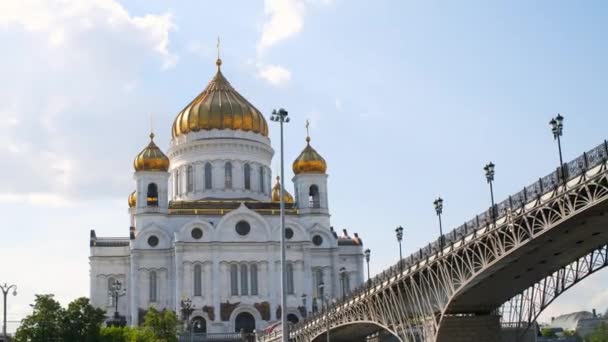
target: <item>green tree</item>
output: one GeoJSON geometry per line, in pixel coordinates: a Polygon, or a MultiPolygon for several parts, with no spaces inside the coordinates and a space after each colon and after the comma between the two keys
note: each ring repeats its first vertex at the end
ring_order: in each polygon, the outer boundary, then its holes
{"type": "Polygon", "coordinates": [[[541,336],[551,338],[555,338],[556,336],[555,332],[553,329],[549,328],[542,328],[541,331],[541,336]]]}
{"type": "Polygon", "coordinates": [[[171,342],[177,341],[177,330],[179,323],[177,315],[172,311],[164,309],[159,312],[156,308],[150,307],[144,319],[144,323],[143,325],[144,329],[149,329],[153,333],[155,337],[162,341],[171,342]]]}
{"type": "Polygon", "coordinates": [[[82,297],[71,302],[63,313],[62,326],[62,340],[66,342],[97,342],[99,339],[100,328],[105,319],[105,311],[101,309],[96,308],[91,305],[88,298],[82,297]]]}
{"type": "Polygon", "coordinates": [[[35,304],[32,305],[33,309],[32,314],[23,319],[20,326],[17,330],[15,336],[16,341],[33,342],[61,341],[62,324],[63,310],[58,302],[54,299],[52,294],[36,295],[35,304]]]}
{"type": "Polygon", "coordinates": [[[63,309],[59,303],[55,300],[51,294],[45,295],[36,295],[35,303],[32,305],[33,309],[32,313],[22,320],[21,326],[17,330],[15,337],[17,341],[30,342],[43,342],[52,341],[75,342],[97,342],[99,339],[99,334],[101,326],[105,318],[105,312],[92,306],[87,298],[79,298],[73,301],[69,304],[67,309],[63,309]]]}
{"type": "Polygon", "coordinates": [[[590,342],[608,342],[608,324],[606,323],[602,323],[597,327],[596,327],[591,335],[589,335],[588,340],[590,342]]]}

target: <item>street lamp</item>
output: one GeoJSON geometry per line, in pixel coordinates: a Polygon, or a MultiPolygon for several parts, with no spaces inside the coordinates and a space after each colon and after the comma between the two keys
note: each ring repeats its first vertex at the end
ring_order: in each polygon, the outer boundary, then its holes
{"type": "Polygon", "coordinates": [[[395,229],[396,235],[399,245],[399,263],[400,271],[403,272],[402,247],[403,232],[404,228],[400,226],[395,229]]]}
{"type": "Polygon", "coordinates": [[[433,202],[435,209],[435,210],[439,220],[440,238],[440,243],[441,251],[443,251],[444,245],[444,237],[442,231],[442,218],[441,218],[443,207],[443,200],[440,196],[433,202]]]}
{"type": "Polygon", "coordinates": [[[280,123],[280,177],[281,186],[280,199],[280,238],[281,260],[281,309],[282,341],[284,342],[288,342],[288,335],[289,335],[287,323],[286,276],[286,259],[285,236],[285,204],[284,199],[285,195],[284,178],[284,141],[283,124],[289,122],[288,112],[282,108],[273,110],[270,120],[280,123]]]}
{"type": "Polygon", "coordinates": [[[367,266],[367,272],[368,284],[371,280],[370,275],[370,270],[369,265],[371,253],[370,249],[369,248],[365,250],[364,253],[367,266]]]}
{"type": "Polygon", "coordinates": [[[190,332],[190,337],[191,342],[195,341],[194,340],[194,331],[195,329],[198,330],[201,328],[201,322],[200,320],[196,320],[196,322],[193,322],[195,323],[191,325],[190,332]]]}
{"type": "Polygon", "coordinates": [[[7,337],[7,331],[6,333],[7,327],[7,296],[9,292],[12,288],[13,292],[12,290],[13,297],[17,295],[17,286],[13,284],[14,285],[9,285],[5,283],[4,285],[0,285],[0,290],[2,291],[3,295],[4,304],[3,309],[4,316],[3,317],[3,336],[6,341],[7,337]]]}
{"type": "Polygon", "coordinates": [[[346,271],[345,267],[341,267],[339,270],[340,278],[341,276],[342,294],[342,298],[344,301],[346,294],[345,281],[346,275],[346,271]]]}
{"type": "Polygon", "coordinates": [[[181,300],[180,307],[181,307],[182,317],[184,320],[186,324],[186,329],[188,328],[190,324],[189,319],[190,316],[194,310],[195,306],[192,304],[192,300],[190,298],[186,298],[186,299],[181,300]]]}
{"type": "MultiPolygon", "coordinates": [[[[322,312],[325,311],[326,299],[324,294],[324,290],[325,286],[324,282],[320,282],[318,285],[319,293],[321,298],[322,306],[322,312]]],[[[326,310],[325,314],[326,328],[326,342],[330,342],[330,331],[328,313],[326,310]]]]}
{"type": "Polygon", "coordinates": [[[113,300],[115,307],[115,311],[113,319],[109,320],[107,323],[111,326],[123,326],[127,323],[119,316],[118,308],[118,304],[119,298],[126,294],[126,289],[122,288],[122,283],[118,280],[116,280],[112,283],[108,292],[109,295],[113,300]]]}
{"type": "Polygon", "coordinates": [[[494,198],[493,189],[493,184],[495,172],[495,165],[491,162],[489,162],[484,168],[486,179],[489,184],[490,188],[491,196],[491,202],[492,208],[491,206],[492,219],[495,227],[496,223],[496,215],[494,198]]]}
{"type": "Polygon", "coordinates": [[[306,294],[302,294],[301,298],[302,300],[302,306],[304,310],[300,313],[302,313],[303,317],[306,317],[307,309],[307,296],[306,294]]]}
{"type": "Polygon", "coordinates": [[[558,147],[560,162],[560,168],[562,180],[565,184],[565,180],[566,181],[564,172],[561,145],[561,141],[560,137],[562,136],[563,130],[563,123],[564,117],[558,113],[556,117],[551,119],[549,123],[551,127],[554,138],[558,143],[558,147]]]}

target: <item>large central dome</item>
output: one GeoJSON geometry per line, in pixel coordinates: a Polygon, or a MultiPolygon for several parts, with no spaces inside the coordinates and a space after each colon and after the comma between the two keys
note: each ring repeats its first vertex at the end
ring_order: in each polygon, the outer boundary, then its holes
{"type": "Polygon", "coordinates": [[[172,135],[174,138],[194,131],[218,129],[219,130],[235,130],[248,131],[260,134],[266,137],[268,136],[268,128],[266,120],[259,110],[257,109],[233,88],[221,72],[220,68],[222,60],[218,59],[216,63],[218,67],[217,73],[204,90],[181,111],[177,116],[172,127],[172,135]]]}

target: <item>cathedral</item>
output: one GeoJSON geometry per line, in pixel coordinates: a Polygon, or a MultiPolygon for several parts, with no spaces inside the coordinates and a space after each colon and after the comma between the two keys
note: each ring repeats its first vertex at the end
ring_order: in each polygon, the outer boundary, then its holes
{"type": "Polygon", "coordinates": [[[274,153],[268,134],[269,128],[264,115],[232,87],[223,74],[219,57],[216,73],[205,89],[177,114],[171,129],[172,137],[168,150],[164,152],[155,144],[153,133],[147,146],[134,158],[134,190],[128,198],[130,228],[128,237],[100,237],[93,229],[90,233],[90,299],[95,306],[105,309],[110,317],[117,310],[132,325],[141,324],[147,308],[168,309],[180,314],[182,301],[191,300],[194,310],[189,316],[197,332],[220,333],[260,330],[280,319],[282,309],[286,310],[288,320],[295,323],[321,307],[322,302],[340,297],[363,282],[363,246],[359,235],[349,236],[345,229],[339,236],[331,226],[328,202],[327,163],[312,146],[308,133],[303,150],[293,162],[293,196],[285,190],[286,287],[287,307],[281,309],[280,216],[281,187],[278,177],[273,179],[270,166],[274,153]],[[116,300],[110,293],[115,280],[121,283],[125,294],[116,300]]]}

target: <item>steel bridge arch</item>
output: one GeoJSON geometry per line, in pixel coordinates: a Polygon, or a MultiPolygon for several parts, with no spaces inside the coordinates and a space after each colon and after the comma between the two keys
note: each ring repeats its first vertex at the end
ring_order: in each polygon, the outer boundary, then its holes
{"type": "MultiPolygon", "coordinates": [[[[381,328],[395,337],[401,342],[408,342],[402,340],[401,337],[396,334],[387,327],[375,321],[367,320],[357,320],[359,321],[345,322],[338,325],[334,325],[330,327],[330,337],[332,332],[339,328],[352,325],[365,324],[373,325],[381,328]]],[[[304,339],[297,339],[293,340],[299,342],[308,342],[313,341],[323,335],[327,331],[321,331],[314,335],[309,335],[304,339]]]]}

